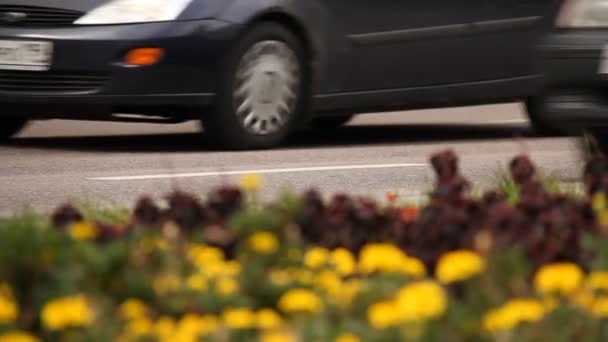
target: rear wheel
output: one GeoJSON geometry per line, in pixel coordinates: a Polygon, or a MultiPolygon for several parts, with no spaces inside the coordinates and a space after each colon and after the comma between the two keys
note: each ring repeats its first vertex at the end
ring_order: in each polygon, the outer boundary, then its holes
{"type": "Polygon", "coordinates": [[[301,114],[306,112],[309,101],[310,75],[306,54],[301,42],[290,32],[280,25],[272,23],[263,23],[254,27],[242,37],[228,61],[219,93],[216,111],[202,120],[207,135],[211,137],[213,143],[219,147],[233,149],[258,149],[274,147],[284,141],[301,114]]]}
{"type": "Polygon", "coordinates": [[[28,120],[20,118],[2,118],[0,126],[0,140],[4,141],[9,139],[21,131],[27,124],[28,120]]]}
{"type": "Polygon", "coordinates": [[[341,116],[336,116],[320,117],[312,119],[310,123],[310,127],[314,129],[333,129],[338,128],[345,125],[353,119],[354,115],[345,115],[341,116]]]}
{"type": "Polygon", "coordinates": [[[566,134],[564,131],[550,123],[543,114],[545,113],[545,98],[541,96],[537,96],[535,97],[531,97],[526,100],[525,104],[529,120],[535,133],[539,135],[546,136],[561,136],[566,134]]]}

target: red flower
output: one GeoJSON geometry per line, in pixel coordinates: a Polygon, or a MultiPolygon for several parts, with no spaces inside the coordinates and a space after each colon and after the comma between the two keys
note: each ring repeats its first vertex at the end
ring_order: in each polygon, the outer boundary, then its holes
{"type": "Polygon", "coordinates": [[[393,204],[397,201],[399,196],[396,193],[392,192],[388,192],[386,195],[386,197],[389,203],[393,204]]]}
{"type": "Polygon", "coordinates": [[[418,208],[414,207],[405,207],[407,208],[402,208],[399,213],[399,216],[402,221],[407,222],[411,221],[417,218],[419,212],[418,208]]]}

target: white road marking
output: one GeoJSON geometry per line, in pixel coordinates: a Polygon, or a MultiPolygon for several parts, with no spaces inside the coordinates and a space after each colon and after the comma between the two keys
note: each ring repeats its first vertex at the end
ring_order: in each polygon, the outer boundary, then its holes
{"type": "Polygon", "coordinates": [[[378,164],[356,165],[330,166],[291,168],[263,169],[240,170],[217,172],[180,173],[172,174],[142,175],[87,178],[90,180],[113,181],[143,180],[158,179],[192,178],[195,177],[211,177],[235,175],[256,174],[260,175],[265,174],[293,173],[304,172],[336,171],[341,170],[379,169],[410,167],[426,167],[430,164],[422,163],[399,163],[395,164],[378,164]]]}

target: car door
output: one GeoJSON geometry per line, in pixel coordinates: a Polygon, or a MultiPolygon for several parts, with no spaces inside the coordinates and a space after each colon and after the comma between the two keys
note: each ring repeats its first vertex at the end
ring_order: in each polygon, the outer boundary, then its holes
{"type": "Polygon", "coordinates": [[[346,91],[379,90],[446,84],[470,81],[477,78],[474,68],[477,60],[468,45],[475,44],[475,38],[470,31],[470,24],[479,17],[476,0],[325,0],[334,22],[334,26],[346,40],[341,49],[334,47],[334,51],[339,51],[335,66],[344,71],[340,88],[346,91]]]}
{"type": "Polygon", "coordinates": [[[483,19],[475,23],[475,30],[479,33],[480,43],[475,52],[481,59],[477,69],[483,79],[498,79],[532,75],[537,73],[535,62],[535,48],[542,37],[553,29],[556,16],[561,0],[479,0],[479,7],[483,12],[483,19]]]}

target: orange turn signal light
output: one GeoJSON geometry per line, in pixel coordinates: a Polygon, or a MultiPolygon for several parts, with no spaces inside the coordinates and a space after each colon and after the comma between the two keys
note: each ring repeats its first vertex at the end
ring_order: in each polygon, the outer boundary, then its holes
{"type": "Polygon", "coordinates": [[[138,66],[142,66],[155,64],[160,61],[164,54],[164,49],[158,48],[139,48],[131,50],[127,53],[124,59],[124,63],[127,65],[138,66]]]}

